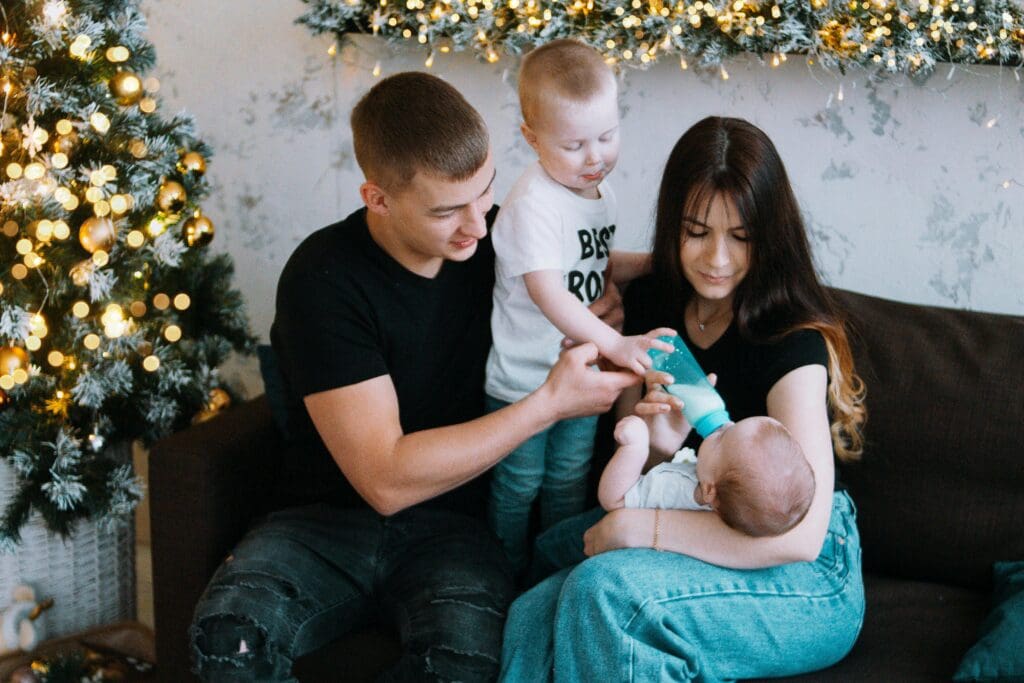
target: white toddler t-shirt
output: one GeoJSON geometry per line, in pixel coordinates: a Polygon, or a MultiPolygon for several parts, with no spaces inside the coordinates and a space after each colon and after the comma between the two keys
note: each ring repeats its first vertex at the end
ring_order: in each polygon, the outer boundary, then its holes
{"type": "Polygon", "coordinates": [[[698,482],[696,471],[696,456],[692,448],[683,448],[675,454],[671,461],[660,463],[645,474],[628,490],[624,498],[625,508],[711,510],[711,506],[699,505],[694,499],[694,492],[698,482]]]}
{"type": "Polygon", "coordinates": [[[560,270],[566,288],[588,306],[601,296],[604,290],[604,276],[615,233],[616,201],[607,181],[599,183],[599,199],[583,198],[556,182],[535,162],[519,177],[502,204],[492,229],[492,240],[496,256],[496,280],[491,321],[493,344],[487,361],[485,389],[488,395],[506,402],[517,401],[540,386],[557,360],[563,335],[545,316],[529,296],[523,277],[525,273],[546,270],[560,270]]]}

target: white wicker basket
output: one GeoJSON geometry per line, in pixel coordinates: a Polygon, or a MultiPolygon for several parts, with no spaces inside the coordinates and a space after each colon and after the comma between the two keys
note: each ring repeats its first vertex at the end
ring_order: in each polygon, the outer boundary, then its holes
{"type": "MultiPolygon", "coordinates": [[[[40,620],[45,639],[67,635],[95,626],[135,618],[136,611],[134,522],[130,522],[107,531],[91,520],[81,520],[76,524],[72,535],[66,540],[48,531],[38,513],[33,513],[29,521],[21,530],[21,542],[13,554],[0,554],[0,608],[10,603],[12,588],[23,583],[32,584],[39,599],[53,598],[54,604],[40,620]]],[[[15,491],[17,477],[6,461],[0,459],[0,501],[8,501],[15,491]]],[[[131,462],[131,444],[125,443],[109,446],[107,454],[121,462],[131,462]]]]}

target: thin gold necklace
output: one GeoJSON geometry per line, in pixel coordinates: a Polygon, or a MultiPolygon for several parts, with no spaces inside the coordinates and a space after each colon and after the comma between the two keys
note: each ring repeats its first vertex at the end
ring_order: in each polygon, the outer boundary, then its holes
{"type": "Polygon", "coordinates": [[[706,326],[721,317],[726,312],[731,310],[731,306],[726,306],[719,310],[703,321],[701,319],[699,309],[699,301],[694,298],[694,307],[696,324],[701,332],[705,331],[706,326]]]}

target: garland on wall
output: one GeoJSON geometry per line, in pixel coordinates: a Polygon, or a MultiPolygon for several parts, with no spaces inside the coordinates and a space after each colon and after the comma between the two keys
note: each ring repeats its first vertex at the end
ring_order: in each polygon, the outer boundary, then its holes
{"type": "Polygon", "coordinates": [[[776,67],[791,53],[805,54],[824,65],[842,70],[855,65],[882,72],[927,76],[938,62],[1024,66],[1024,7],[1011,0],[697,0],[564,0],[556,3],[549,0],[302,0],[311,8],[297,20],[316,34],[332,33],[342,40],[352,34],[373,34],[393,44],[419,44],[429,49],[425,65],[432,66],[435,54],[469,50],[491,63],[498,61],[502,52],[515,55],[532,46],[561,38],[577,38],[603,52],[610,63],[643,68],[665,57],[679,58],[681,67],[717,68],[727,77],[721,62],[738,53],[755,53],[776,67]]]}

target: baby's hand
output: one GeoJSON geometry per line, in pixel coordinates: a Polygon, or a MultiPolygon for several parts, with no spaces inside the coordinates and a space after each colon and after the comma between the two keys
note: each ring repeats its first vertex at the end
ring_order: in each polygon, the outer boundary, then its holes
{"type": "Polygon", "coordinates": [[[646,423],[640,418],[634,415],[623,418],[618,422],[614,431],[614,437],[619,446],[626,447],[637,446],[647,450],[649,443],[649,435],[646,423]]]}

